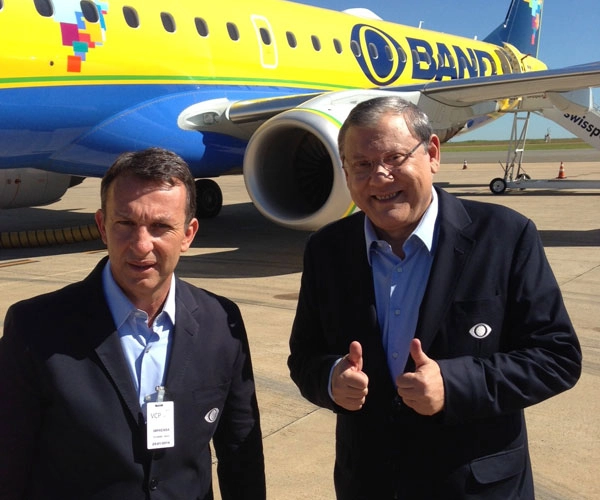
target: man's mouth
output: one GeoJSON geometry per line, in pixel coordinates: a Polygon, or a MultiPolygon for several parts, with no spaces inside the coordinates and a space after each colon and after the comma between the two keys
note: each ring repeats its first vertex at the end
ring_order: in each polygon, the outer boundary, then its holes
{"type": "Polygon", "coordinates": [[[385,201],[390,200],[396,197],[400,194],[400,191],[395,191],[397,192],[390,193],[383,195],[375,195],[374,197],[379,201],[385,201]]]}

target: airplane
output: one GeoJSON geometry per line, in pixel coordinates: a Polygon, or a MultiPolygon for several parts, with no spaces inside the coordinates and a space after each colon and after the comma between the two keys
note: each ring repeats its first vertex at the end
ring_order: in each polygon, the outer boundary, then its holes
{"type": "Polygon", "coordinates": [[[478,40],[387,22],[366,8],[339,12],[281,0],[224,0],[223,4],[186,0],[167,3],[151,0],[0,0],[0,163],[0,209],[47,205],[61,198],[68,189],[89,177],[101,177],[119,153],[157,146],[173,150],[186,160],[196,180],[199,218],[215,217],[220,212],[224,198],[215,178],[226,175],[242,175],[251,200],[262,215],[277,225],[309,232],[357,210],[348,193],[337,150],[337,134],[343,120],[356,103],[375,96],[397,94],[425,109],[443,143],[508,113],[540,112],[571,128],[586,141],[600,150],[600,118],[590,104],[591,88],[600,86],[600,61],[551,71],[537,58],[544,0],[511,0],[505,20],[485,39],[478,40]]]}

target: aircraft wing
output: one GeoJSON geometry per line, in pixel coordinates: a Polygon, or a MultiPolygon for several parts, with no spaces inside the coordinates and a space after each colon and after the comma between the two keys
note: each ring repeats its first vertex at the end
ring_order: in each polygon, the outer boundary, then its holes
{"type": "MultiPolygon", "coordinates": [[[[244,126],[249,125],[254,115],[264,121],[251,136],[245,152],[243,172],[247,190],[257,209],[268,218],[282,226],[305,230],[311,230],[354,210],[346,185],[337,149],[337,137],[340,125],[357,103],[376,96],[396,94],[418,105],[428,114],[435,132],[443,143],[461,132],[473,129],[505,112],[559,110],[564,125],[577,126],[586,132],[588,142],[598,140],[595,124],[590,125],[590,116],[596,116],[584,110],[590,108],[591,87],[600,87],[600,62],[561,69],[492,77],[484,77],[373,89],[353,89],[320,93],[311,95],[247,102],[228,103],[221,117],[236,119],[236,109],[243,110],[244,126]],[[566,118],[566,111],[572,114],[579,112],[585,113],[585,117],[566,118]],[[292,103],[297,104],[292,109],[281,109],[292,103]],[[266,120],[269,110],[277,113],[266,120]]],[[[546,115],[559,123],[555,116],[546,115]]]]}
{"type": "Polygon", "coordinates": [[[455,127],[461,122],[493,112],[501,111],[497,102],[509,99],[520,99],[520,109],[537,110],[552,107],[552,103],[542,97],[547,93],[567,92],[590,87],[600,87],[600,62],[552,70],[436,82],[424,84],[376,89],[354,89],[345,91],[319,92],[234,101],[223,98],[199,103],[189,107],[180,114],[178,124],[182,129],[221,133],[248,140],[257,128],[267,120],[285,111],[293,109],[325,94],[332,94],[331,105],[341,101],[334,96],[344,96],[343,101],[348,102],[345,96],[351,95],[353,103],[386,92],[398,92],[414,96],[417,92],[421,96],[417,103],[429,113],[435,128],[455,127]],[[469,108],[459,112],[451,112],[447,108],[469,108]],[[443,117],[439,118],[441,108],[443,117]]]}
{"type": "Polygon", "coordinates": [[[420,87],[412,86],[409,90],[418,90],[429,97],[441,103],[453,106],[470,105],[485,101],[517,98],[549,92],[566,92],[584,88],[600,86],[600,61],[593,63],[554,70],[548,70],[488,77],[483,77],[430,83],[420,87]]]}

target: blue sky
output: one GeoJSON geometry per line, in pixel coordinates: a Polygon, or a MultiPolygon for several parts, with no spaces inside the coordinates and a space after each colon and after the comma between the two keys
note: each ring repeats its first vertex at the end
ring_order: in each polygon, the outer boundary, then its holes
{"type": "MultiPolygon", "coordinates": [[[[462,36],[483,38],[504,21],[510,0],[300,0],[296,2],[336,10],[360,7],[368,8],[387,21],[414,26],[422,22],[423,28],[462,36]]],[[[550,68],[558,68],[600,60],[600,0],[546,0],[543,13],[539,53],[538,57],[550,68]]],[[[492,139],[510,139],[512,116],[508,116],[461,137],[462,140],[492,139]]],[[[532,116],[528,129],[528,138],[542,138],[549,131],[553,138],[574,136],[553,122],[537,116],[532,116]]],[[[600,89],[595,89],[594,94],[595,105],[600,105],[600,89]]]]}

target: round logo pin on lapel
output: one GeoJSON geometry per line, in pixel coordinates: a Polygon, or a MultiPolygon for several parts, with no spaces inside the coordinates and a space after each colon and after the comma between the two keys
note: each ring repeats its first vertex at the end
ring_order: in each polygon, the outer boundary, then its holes
{"type": "Polygon", "coordinates": [[[488,336],[492,332],[492,328],[488,325],[484,323],[479,323],[470,328],[469,332],[471,336],[477,339],[482,339],[488,336]]]}

